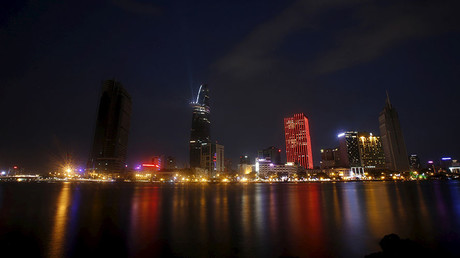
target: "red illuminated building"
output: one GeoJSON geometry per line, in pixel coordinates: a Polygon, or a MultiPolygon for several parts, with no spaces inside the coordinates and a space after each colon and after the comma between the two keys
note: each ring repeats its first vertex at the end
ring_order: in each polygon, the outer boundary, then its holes
{"type": "Polygon", "coordinates": [[[298,113],[291,117],[284,118],[285,135],[286,143],[286,150],[287,162],[291,162],[296,163],[302,166],[307,169],[313,169],[313,161],[309,128],[308,118],[302,113],[298,113]]]}

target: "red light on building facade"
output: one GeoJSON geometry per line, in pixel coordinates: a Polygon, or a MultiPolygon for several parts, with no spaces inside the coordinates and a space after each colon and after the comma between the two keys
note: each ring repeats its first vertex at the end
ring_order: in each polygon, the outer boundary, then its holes
{"type": "Polygon", "coordinates": [[[159,165],[157,164],[153,164],[143,163],[142,166],[145,167],[155,167],[159,168],[159,165]]]}
{"type": "Polygon", "coordinates": [[[284,118],[285,135],[286,143],[286,150],[287,162],[292,162],[297,163],[307,169],[313,169],[313,161],[309,128],[309,124],[308,119],[302,112],[291,117],[284,118]]]}

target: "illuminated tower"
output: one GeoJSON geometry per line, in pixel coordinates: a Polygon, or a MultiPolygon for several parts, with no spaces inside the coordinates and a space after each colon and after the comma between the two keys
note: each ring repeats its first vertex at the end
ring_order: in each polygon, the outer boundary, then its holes
{"type": "Polygon", "coordinates": [[[210,135],[210,113],[209,94],[208,85],[204,84],[200,86],[196,99],[191,103],[193,111],[192,116],[192,121],[190,141],[190,167],[192,168],[201,167],[201,149],[203,144],[211,144],[210,135]]]}
{"type": "Polygon", "coordinates": [[[387,92],[387,97],[386,104],[383,110],[380,114],[379,119],[381,139],[382,139],[384,154],[385,152],[386,167],[391,170],[396,171],[409,171],[409,164],[408,157],[402,131],[400,126],[398,114],[391,104],[389,97],[387,92]]]}
{"type": "Polygon", "coordinates": [[[92,149],[87,168],[91,171],[107,173],[119,173],[125,171],[126,162],[128,139],[129,132],[132,100],[129,94],[123,87],[121,83],[114,80],[107,80],[102,82],[102,88],[98,110],[92,149]]]}
{"type": "Polygon", "coordinates": [[[372,133],[362,132],[358,133],[359,139],[359,152],[361,161],[361,165],[365,168],[375,168],[380,169],[385,168],[385,158],[383,149],[380,137],[372,134],[372,133]]]}
{"type": "Polygon", "coordinates": [[[284,118],[285,135],[286,143],[286,150],[287,162],[292,162],[297,163],[307,169],[313,169],[313,161],[309,128],[308,118],[302,113],[298,113],[291,117],[284,118]]]}

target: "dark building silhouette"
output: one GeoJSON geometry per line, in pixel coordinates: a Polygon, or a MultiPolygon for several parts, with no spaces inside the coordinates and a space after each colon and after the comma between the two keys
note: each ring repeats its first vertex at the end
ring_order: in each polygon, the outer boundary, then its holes
{"type": "Polygon", "coordinates": [[[170,170],[177,169],[176,160],[176,158],[172,156],[167,156],[165,160],[165,164],[164,168],[167,170],[170,170]]]}
{"type": "Polygon", "coordinates": [[[246,164],[248,165],[251,164],[251,161],[249,156],[247,155],[242,155],[241,157],[240,155],[239,165],[246,164]]]}
{"type": "Polygon", "coordinates": [[[208,86],[204,84],[200,86],[196,99],[191,103],[193,111],[192,116],[192,120],[190,142],[190,167],[193,168],[201,167],[201,149],[203,144],[211,145],[210,128],[210,114],[209,91],[208,86]]]}
{"type": "Polygon", "coordinates": [[[273,146],[268,147],[268,148],[261,150],[258,151],[258,158],[261,159],[268,159],[274,164],[279,165],[283,164],[281,162],[281,149],[277,148],[273,146]]]}
{"type": "Polygon", "coordinates": [[[131,111],[132,100],[129,94],[123,87],[121,83],[114,80],[107,80],[102,82],[102,87],[96,122],[93,144],[87,168],[91,171],[106,173],[119,173],[124,171],[126,167],[126,160],[131,111]]]}
{"type": "Polygon", "coordinates": [[[321,155],[320,168],[323,169],[335,168],[340,167],[341,163],[340,162],[340,153],[338,148],[333,148],[335,149],[321,149],[321,155]]]}
{"type": "Polygon", "coordinates": [[[380,131],[385,157],[386,167],[391,170],[396,171],[405,171],[409,170],[409,162],[405,144],[401,128],[400,126],[398,114],[391,104],[389,97],[387,92],[386,104],[379,117],[380,131]]]}
{"type": "Polygon", "coordinates": [[[417,154],[411,154],[409,158],[410,168],[412,171],[416,171],[420,169],[421,167],[420,159],[419,158],[417,154]]]}
{"type": "Polygon", "coordinates": [[[443,157],[442,159],[441,157],[440,164],[439,162],[441,168],[446,171],[450,168],[448,167],[452,167],[453,161],[451,157],[443,157]]]}

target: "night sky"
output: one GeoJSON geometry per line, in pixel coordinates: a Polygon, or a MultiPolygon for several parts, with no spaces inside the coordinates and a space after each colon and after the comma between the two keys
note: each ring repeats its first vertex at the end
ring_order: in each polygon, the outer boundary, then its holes
{"type": "Polygon", "coordinates": [[[285,149],[283,117],[302,111],[309,117],[315,165],[319,165],[321,148],[337,147],[337,133],[347,130],[369,131],[379,135],[378,116],[385,104],[386,90],[399,114],[408,152],[419,154],[423,162],[445,156],[460,159],[460,107],[460,30],[459,1],[367,1],[361,0],[279,1],[208,1],[136,1],[124,0],[102,1],[43,1],[5,1],[0,11],[0,169],[16,164],[33,171],[46,171],[69,152],[80,165],[86,164],[92,140],[99,94],[102,80],[114,78],[121,81],[133,98],[133,108],[128,155],[129,166],[159,154],[174,155],[181,167],[187,163],[191,120],[190,101],[201,83],[208,83],[211,97],[212,138],[225,146],[225,155],[236,164],[240,154],[256,155],[257,150],[273,145],[285,149]]]}

